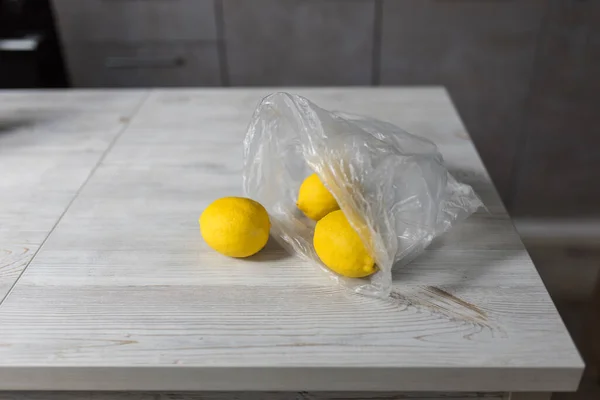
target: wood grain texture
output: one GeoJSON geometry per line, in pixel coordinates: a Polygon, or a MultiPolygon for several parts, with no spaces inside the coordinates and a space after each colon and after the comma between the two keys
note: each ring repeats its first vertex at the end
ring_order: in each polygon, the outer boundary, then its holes
{"type": "Polygon", "coordinates": [[[402,393],[394,392],[175,392],[171,393],[157,392],[110,392],[106,393],[100,392],[0,392],[0,400],[227,400],[231,399],[242,400],[443,400],[508,400],[508,393],[448,393],[406,392],[402,393]]]}
{"type": "Polygon", "coordinates": [[[31,259],[39,247],[28,244],[17,244],[11,243],[11,247],[8,243],[3,243],[2,248],[0,248],[0,297],[2,297],[7,293],[31,259]]]}
{"type": "Polygon", "coordinates": [[[584,367],[480,160],[445,91],[438,88],[392,89],[311,89],[297,90],[324,107],[372,115],[395,123],[437,142],[450,169],[477,189],[488,207],[432,244],[423,256],[395,273],[393,295],[385,301],[349,294],[307,263],[287,254],[273,242],[257,256],[244,260],[223,257],[209,250],[198,234],[197,217],[209,202],[220,196],[241,194],[242,139],[253,109],[268,89],[188,90],[154,91],[88,181],[0,309],[0,388],[28,390],[337,390],[448,391],[573,390],[584,367]]]}
{"type": "Polygon", "coordinates": [[[0,223],[0,299],[2,299],[34,255],[111,142],[123,127],[136,106],[142,100],[143,92],[133,92],[116,95],[110,92],[2,91],[0,95],[0,223]]]}

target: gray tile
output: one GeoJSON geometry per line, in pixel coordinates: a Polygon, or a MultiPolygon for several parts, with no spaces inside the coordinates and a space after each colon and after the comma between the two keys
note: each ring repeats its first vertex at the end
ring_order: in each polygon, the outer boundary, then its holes
{"type": "Polygon", "coordinates": [[[381,83],[404,85],[441,84],[447,87],[501,195],[506,198],[510,180],[511,169],[516,151],[533,65],[536,42],[546,4],[546,0],[498,1],[447,1],[413,0],[397,1],[385,0],[383,8],[381,83]]]}
{"type": "Polygon", "coordinates": [[[600,215],[600,188],[598,184],[600,176],[600,124],[599,116],[600,90],[600,2],[574,2],[552,1],[541,39],[539,55],[536,61],[530,108],[525,126],[526,144],[519,160],[513,208],[515,214],[535,217],[544,216],[565,216],[574,217],[600,215]]]}
{"type": "Polygon", "coordinates": [[[62,38],[64,42],[95,41],[103,42],[108,41],[130,42],[176,40],[213,40],[217,39],[214,8],[214,0],[190,0],[144,1],[66,0],[52,0],[62,38]]]}
{"type": "Polygon", "coordinates": [[[136,44],[112,43],[80,43],[70,46],[67,53],[67,58],[72,84],[76,87],[167,87],[190,86],[217,86],[221,84],[217,48],[217,44],[213,42],[163,42],[159,43],[136,44]]]}
{"type": "Polygon", "coordinates": [[[369,85],[371,80],[374,5],[372,1],[296,1],[259,0],[250,2],[224,0],[224,19],[228,66],[231,85],[369,85]]]}

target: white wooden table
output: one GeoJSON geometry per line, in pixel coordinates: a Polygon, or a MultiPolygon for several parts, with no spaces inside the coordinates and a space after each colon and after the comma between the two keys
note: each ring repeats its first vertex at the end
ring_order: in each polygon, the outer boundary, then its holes
{"type": "MultiPolygon", "coordinates": [[[[287,254],[273,243],[251,260],[228,259],[210,250],[201,239],[196,218],[210,201],[222,196],[241,194],[242,140],[253,109],[269,89],[216,89],[129,91],[0,92],[0,300],[0,390],[53,391],[274,391],[272,399],[400,398],[438,398],[440,391],[453,398],[504,398],[507,392],[547,392],[576,390],[584,365],[513,226],[446,92],[441,88],[368,88],[360,89],[291,89],[324,107],[378,117],[436,141],[452,173],[475,188],[487,207],[435,242],[419,259],[394,274],[394,295],[387,301],[347,294],[311,266],[287,254]]],[[[152,393],[122,394],[92,393],[0,392],[0,398],[64,399],[173,398],[152,393]]],[[[194,393],[176,398],[228,398],[228,393],[194,393]]],[[[236,398],[265,398],[263,393],[237,393],[236,398]]]]}

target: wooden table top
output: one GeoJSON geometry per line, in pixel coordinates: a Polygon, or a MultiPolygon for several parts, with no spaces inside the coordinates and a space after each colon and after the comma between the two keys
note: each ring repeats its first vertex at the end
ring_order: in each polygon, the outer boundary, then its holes
{"type": "Polygon", "coordinates": [[[505,210],[445,89],[433,87],[401,88],[287,89],[305,96],[322,107],[373,116],[391,122],[436,142],[454,176],[472,185],[488,206],[434,242],[420,258],[394,273],[394,291],[389,301],[349,294],[309,264],[289,255],[271,241],[265,250],[248,260],[226,258],[209,249],[200,237],[197,217],[212,200],[226,195],[241,195],[242,140],[253,110],[269,89],[197,89],[118,91],[0,91],[0,300],[6,295],[0,306],[0,390],[315,390],[542,391],[573,390],[577,385],[584,365],[505,210]]]}

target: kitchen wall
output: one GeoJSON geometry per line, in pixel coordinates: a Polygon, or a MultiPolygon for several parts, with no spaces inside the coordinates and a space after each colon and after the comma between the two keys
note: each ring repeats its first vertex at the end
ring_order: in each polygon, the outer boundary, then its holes
{"type": "Polygon", "coordinates": [[[72,85],[78,87],[175,86],[338,85],[446,85],[500,193],[514,215],[538,217],[591,217],[600,212],[600,186],[596,182],[600,175],[600,130],[596,115],[600,107],[600,1],[592,0],[161,0],[53,0],[72,85]]]}
{"type": "Polygon", "coordinates": [[[530,88],[520,134],[515,173],[514,186],[509,194],[511,210],[518,215],[549,215],[582,217],[586,219],[600,216],[600,132],[600,0],[561,1],[552,0],[546,9],[542,29],[539,36],[530,88]]]}

